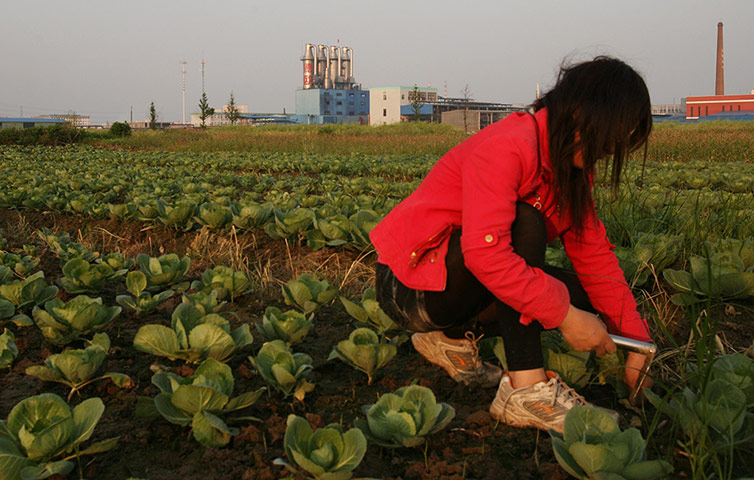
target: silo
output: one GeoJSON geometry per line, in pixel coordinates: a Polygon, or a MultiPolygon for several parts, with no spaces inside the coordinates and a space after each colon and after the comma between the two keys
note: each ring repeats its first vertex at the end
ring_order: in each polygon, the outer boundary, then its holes
{"type": "Polygon", "coordinates": [[[350,89],[352,84],[354,83],[353,79],[352,64],[352,52],[351,48],[347,47],[342,47],[342,60],[341,75],[344,79],[344,81],[347,85],[346,88],[350,89]]]}
{"type": "Polygon", "coordinates": [[[312,50],[314,46],[311,44],[307,43],[305,47],[305,53],[302,58],[303,64],[303,72],[304,76],[303,81],[303,89],[311,89],[313,84],[314,70],[314,61],[315,59],[312,50]]]}
{"type": "Polygon", "coordinates": [[[317,83],[317,88],[329,88],[329,73],[327,53],[327,47],[324,45],[318,45],[317,50],[318,50],[317,57],[316,71],[318,76],[317,83]]]}

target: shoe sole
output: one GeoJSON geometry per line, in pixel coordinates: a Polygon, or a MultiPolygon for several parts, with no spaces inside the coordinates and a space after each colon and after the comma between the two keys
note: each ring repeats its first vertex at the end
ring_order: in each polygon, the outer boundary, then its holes
{"type": "Polygon", "coordinates": [[[548,431],[551,429],[562,434],[563,430],[562,425],[558,428],[545,424],[535,417],[528,417],[532,422],[521,421],[512,417],[511,419],[507,420],[504,417],[503,412],[498,412],[494,411],[492,405],[489,411],[492,418],[507,425],[519,428],[536,428],[544,431],[548,431]]]}

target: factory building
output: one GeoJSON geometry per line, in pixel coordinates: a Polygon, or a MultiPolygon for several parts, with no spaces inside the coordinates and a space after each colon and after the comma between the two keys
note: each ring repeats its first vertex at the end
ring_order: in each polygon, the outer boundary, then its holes
{"type": "Polygon", "coordinates": [[[724,81],[723,44],[723,22],[718,22],[717,27],[716,69],[715,83],[715,96],[702,96],[686,97],[685,115],[687,120],[707,119],[728,120],[754,120],[754,90],[748,95],[725,95],[724,81]]]}
{"type": "MultiPolygon", "coordinates": [[[[415,96],[414,87],[399,86],[397,87],[387,87],[373,88],[369,89],[370,119],[370,125],[380,125],[396,123],[410,119],[414,116],[413,104],[415,96]]],[[[422,105],[419,112],[421,120],[426,120],[432,113],[431,104],[438,101],[437,88],[418,87],[419,101],[422,105]]]]}
{"type": "Polygon", "coordinates": [[[43,127],[68,123],[66,120],[60,119],[38,118],[23,118],[17,117],[13,118],[7,117],[0,117],[0,129],[15,128],[20,129],[37,127],[41,126],[43,127]]]}
{"type": "Polygon", "coordinates": [[[296,90],[296,114],[290,118],[297,123],[310,124],[343,123],[354,123],[367,124],[369,120],[369,93],[362,90],[360,84],[356,82],[354,75],[354,54],[352,48],[346,47],[306,44],[304,54],[301,60],[303,64],[303,88],[296,90]]]}

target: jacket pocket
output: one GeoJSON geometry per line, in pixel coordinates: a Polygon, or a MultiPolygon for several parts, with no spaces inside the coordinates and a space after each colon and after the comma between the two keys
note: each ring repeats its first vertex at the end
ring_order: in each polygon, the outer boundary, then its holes
{"type": "Polygon", "coordinates": [[[433,249],[441,245],[444,241],[448,239],[454,228],[453,225],[445,225],[442,229],[424,241],[412,250],[409,255],[409,268],[415,268],[426,254],[433,249]]]}

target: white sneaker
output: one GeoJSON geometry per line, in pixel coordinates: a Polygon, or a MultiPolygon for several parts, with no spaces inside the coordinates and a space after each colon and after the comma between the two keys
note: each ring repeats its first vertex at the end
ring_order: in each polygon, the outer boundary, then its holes
{"type": "MultiPolygon", "coordinates": [[[[493,418],[509,425],[519,427],[533,427],[545,430],[552,429],[562,434],[566,414],[575,405],[593,406],[574,390],[563,382],[556,373],[548,371],[547,375],[550,380],[529,386],[513,389],[509,375],[503,376],[495,398],[490,406],[490,413],[493,418]]],[[[603,409],[610,413],[618,421],[618,413],[608,409],[603,409]]]]}
{"type": "Polygon", "coordinates": [[[478,339],[469,331],[466,339],[449,339],[440,330],[426,333],[414,333],[411,338],[413,344],[416,350],[430,362],[443,368],[456,381],[469,386],[475,385],[486,387],[492,387],[498,384],[502,376],[502,369],[487,362],[482,362],[479,356],[478,339]]]}

